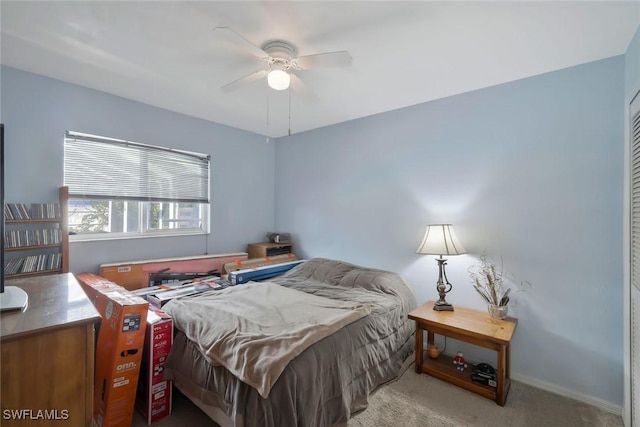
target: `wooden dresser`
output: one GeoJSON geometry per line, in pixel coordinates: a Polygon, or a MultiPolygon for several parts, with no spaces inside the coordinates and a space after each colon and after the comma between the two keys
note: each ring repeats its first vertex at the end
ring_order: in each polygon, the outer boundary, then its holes
{"type": "Polygon", "coordinates": [[[0,319],[1,373],[1,404],[0,423],[3,427],[36,425],[41,426],[57,425],[90,427],[92,426],[95,334],[94,326],[101,319],[99,314],[71,273],[15,279],[5,281],[5,286],[18,286],[27,292],[29,300],[25,311],[2,312],[0,319]]]}

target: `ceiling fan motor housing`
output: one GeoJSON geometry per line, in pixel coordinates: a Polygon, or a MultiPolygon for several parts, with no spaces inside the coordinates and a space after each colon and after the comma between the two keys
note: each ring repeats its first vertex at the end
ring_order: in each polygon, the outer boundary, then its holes
{"type": "Polygon", "coordinates": [[[271,57],[278,59],[282,59],[288,61],[290,61],[297,56],[297,50],[295,46],[285,41],[281,40],[274,40],[266,42],[262,45],[262,49],[271,57]]]}

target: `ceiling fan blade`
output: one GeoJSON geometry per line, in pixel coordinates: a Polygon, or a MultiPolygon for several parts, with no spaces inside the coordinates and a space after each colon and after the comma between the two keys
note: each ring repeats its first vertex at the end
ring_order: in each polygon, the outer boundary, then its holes
{"type": "Polygon", "coordinates": [[[227,27],[217,27],[213,30],[221,39],[234,44],[240,45],[253,55],[261,59],[265,59],[269,57],[269,56],[265,51],[234,31],[227,27]]]}
{"type": "Polygon", "coordinates": [[[235,90],[241,87],[254,82],[263,78],[267,76],[267,70],[258,70],[246,76],[240,78],[234,81],[224,85],[220,89],[227,92],[230,91],[235,90]]]}
{"type": "Polygon", "coordinates": [[[302,56],[296,58],[292,61],[296,64],[299,69],[305,70],[313,68],[326,67],[339,67],[350,66],[352,61],[351,55],[346,51],[337,51],[339,52],[334,52],[302,56]]]}
{"type": "Polygon", "coordinates": [[[308,100],[317,100],[318,98],[316,94],[301,80],[299,76],[291,72],[290,71],[291,83],[291,88],[302,97],[308,100]]]}

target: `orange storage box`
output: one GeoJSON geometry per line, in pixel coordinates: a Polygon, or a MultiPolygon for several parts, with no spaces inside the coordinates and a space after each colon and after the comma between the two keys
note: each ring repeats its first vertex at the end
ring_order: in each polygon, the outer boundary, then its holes
{"type": "Polygon", "coordinates": [[[116,283],[130,290],[134,290],[150,286],[149,279],[149,274],[154,273],[164,272],[171,273],[207,273],[214,270],[221,271],[224,263],[247,260],[248,255],[245,251],[240,253],[213,254],[198,256],[132,261],[104,264],[100,265],[100,276],[116,283]]]}
{"type": "Polygon", "coordinates": [[[144,344],[147,318],[148,302],[122,287],[99,276],[88,273],[83,273],[76,276],[83,289],[102,317],[98,333],[95,371],[93,420],[96,427],[131,427],[144,344]]]}

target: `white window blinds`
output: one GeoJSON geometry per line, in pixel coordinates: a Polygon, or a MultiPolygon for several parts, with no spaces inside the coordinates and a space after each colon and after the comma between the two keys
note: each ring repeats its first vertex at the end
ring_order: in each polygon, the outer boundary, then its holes
{"type": "Polygon", "coordinates": [[[202,154],[159,147],[132,142],[72,132],[67,132],[65,136],[64,182],[69,188],[70,197],[92,199],[115,199],[145,201],[161,201],[209,203],[209,174],[210,156],[202,154]]]}

